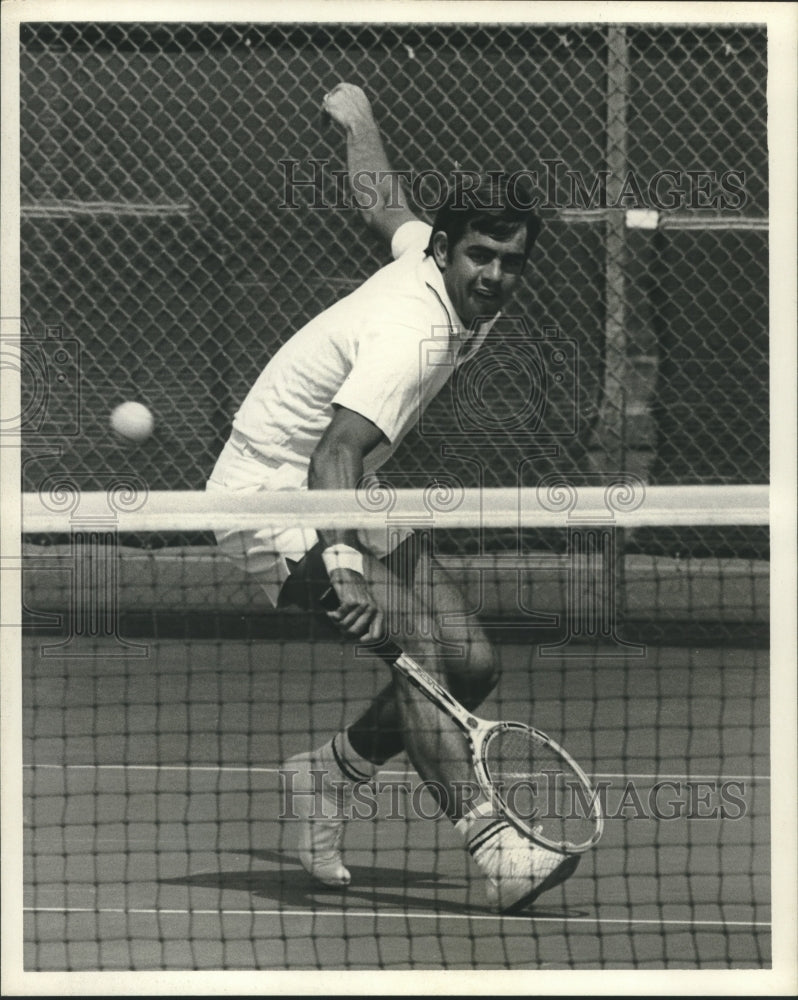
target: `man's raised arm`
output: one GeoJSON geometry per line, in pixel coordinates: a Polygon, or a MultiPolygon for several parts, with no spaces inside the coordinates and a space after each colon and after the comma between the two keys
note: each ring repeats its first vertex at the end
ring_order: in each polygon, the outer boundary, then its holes
{"type": "Polygon", "coordinates": [[[347,165],[351,188],[362,217],[368,226],[389,242],[396,231],[405,222],[418,219],[408,206],[398,178],[389,176],[390,168],[377,124],[369,101],[362,89],[354,84],[340,83],[325,95],[322,104],[323,111],[345,129],[347,145],[347,165]]]}

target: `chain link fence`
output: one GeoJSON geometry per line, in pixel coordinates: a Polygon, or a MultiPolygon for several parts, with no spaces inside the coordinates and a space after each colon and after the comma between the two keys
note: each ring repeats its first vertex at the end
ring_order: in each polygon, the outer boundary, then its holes
{"type": "MultiPolygon", "coordinates": [[[[123,479],[166,491],[203,490],[240,403],[269,359],[295,331],[390,259],[348,202],[344,137],[319,113],[323,94],[341,80],[362,85],[372,102],[389,155],[420,217],[430,220],[444,181],[461,171],[525,173],[534,181],[544,228],[513,304],[476,357],[456,372],[381,474],[390,485],[410,488],[456,477],[467,487],[533,487],[552,475],[574,483],[755,484],[769,480],[767,30],[758,25],[148,24],[25,23],[21,27],[21,226],[23,491],[104,490],[123,479]],[[155,414],[155,433],[142,444],[125,444],[110,430],[110,412],[125,400],[139,400],[155,414]]],[[[333,732],[377,678],[315,641],[327,633],[297,609],[265,610],[266,596],[203,535],[182,532],[128,534],[73,507],[72,534],[25,534],[22,613],[31,637],[22,672],[26,773],[26,963],[29,968],[320,967],[488,967],[530,965],[573,967],[765,966],[769,960],[767,814],[756,798],[746,823],[629,824],[627,790],[605,847],[582,864],[582,915],[603,898],[627,921],[558,922],[554,936],[502,934],[484,941],[441,927],[462,903],[458,879],[392,875],[383,894],[400,927],[353,937],[333,924],[288,926],[311,896],[284,866],[265,771],[322,730],[333,732]],[[406,933],[413,912],[437,913],[439,889],[445,902],[432,936],[406,933]],[[216,934],[215,900],[241,898],[216,934]],[[175,763],[186,778],[148,778],[175,763]],[[239,870],[242,855],[260,866],[253,879],[239,870]],[[650,915],[669,916],[652,935],[650,915]]],[[[573,521],[566,530],[519,528],[512,510],[507,529],[436,532],[435,551],[468,592],[463,627],[476,607],[505,668],[499,719],[533,707],[535,723],[558,735],[595,778],[697,775],[743,775],[767,788],[768,671],[760,649],[769,639],[768,532],[757,527],[622,529],[573,521]]],[[[386,840],[375,875],[408,863],[386,840]]]]}
{"type": "Polygon", "coordinates": [[[339,129],[320,122],[320,97],[339,80],[361,84],[372,101],[394,169],[407,172],[409,194],[420,216],[431,219],[438,177],[464,170],[532,173],[545,226],[512,314],[498,327],[493,342],[521,344],[516,356],[486,349],[437,400],[386,471],[396,485],[416,486],[444,467],[469,485],[528,486],[552,471],[574,477],[630,471],[658,484],[765,482],[768,478],[768,401],[766,33],[760,26],[688,26],[28,24],[21,27],[22,209],[22,295],[30,362],[23,372],[25,419],[24,489],[33,489],[55,470],[76,478],[82,488],[103,488],[107,474],[136,473],[153,489],[202,489],[236,410],[261,368],[294,331],[388,260],[388,251],[368,234],[344,196],[345,144],[339,129]],[[144,446],[123,446],[108,429],[111,409],[128,398],[142,401],[155,413],[157,431],[144,446]],[[460,412],[470,387],[482,410],[484,436],[460,412]]]}

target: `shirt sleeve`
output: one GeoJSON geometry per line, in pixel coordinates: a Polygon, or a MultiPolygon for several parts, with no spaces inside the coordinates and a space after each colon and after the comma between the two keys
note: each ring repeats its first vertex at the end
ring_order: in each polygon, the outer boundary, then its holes
{"type": "Polygon", "coordinates": [[[419,220],[409,220],[401,225],[394,234],[391,241],[391,250],[393,257],[397,259],[407,252],[415,250],[424,251],[428,245],[432,230],[431,226],[419,220]]]}
{"type": "Polygon", "coordinates": [[[418,328],[392,322],[365,337],[360,346],[355,364],[333,399],[333,405],[343,406],[367,418],[379,428],[391,444],[400,439],[409,425],[416,422],[420,415],[420,408],[428,397],[430,384],[436,373],[425,357],[425,339],[419,335],[418,328]]]}

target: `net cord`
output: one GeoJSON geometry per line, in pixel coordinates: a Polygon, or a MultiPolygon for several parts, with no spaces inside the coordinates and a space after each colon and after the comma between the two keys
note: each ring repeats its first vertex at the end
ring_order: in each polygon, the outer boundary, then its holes
{"type": "Polygon", "coordinates": [[[22,495],[23,533],[79,531],[99,522],[122,531],[216,531],[295,527],[336,528],[384,528],[387,524],[426,525],[444,529],[509,527],[560,528],[592,524],[626,527],[689,525],[768,525],[770,513],[769,486],[648,486],[628,492],[622,484],[596,487],[577,487],[557,483],[548,488],[442,489],[405,489],[307,491],[290,490],[237,493],[189,491],[149,491],[118,482],[107,490],[83,492],[64,485],[22,495]]]}

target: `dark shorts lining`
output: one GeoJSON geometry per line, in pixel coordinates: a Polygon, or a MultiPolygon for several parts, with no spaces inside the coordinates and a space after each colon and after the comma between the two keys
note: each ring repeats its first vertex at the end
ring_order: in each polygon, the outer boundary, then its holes
{"type": "MultiPolygon", "coordinates": [[[[293,606],[306,610],[319,610],[323,608],[321,599],[331,585],[322,554],[327,546],[320,540],[298,561],[286,559],[291,573],[281,588],[278,598],[278,608],[293,606]]],[[[414,537],[411,535],[405,539],[387,556],[379,560],[388,568],[407,566],[408,562],[409,550],[414,544],[414,537]]]]}

